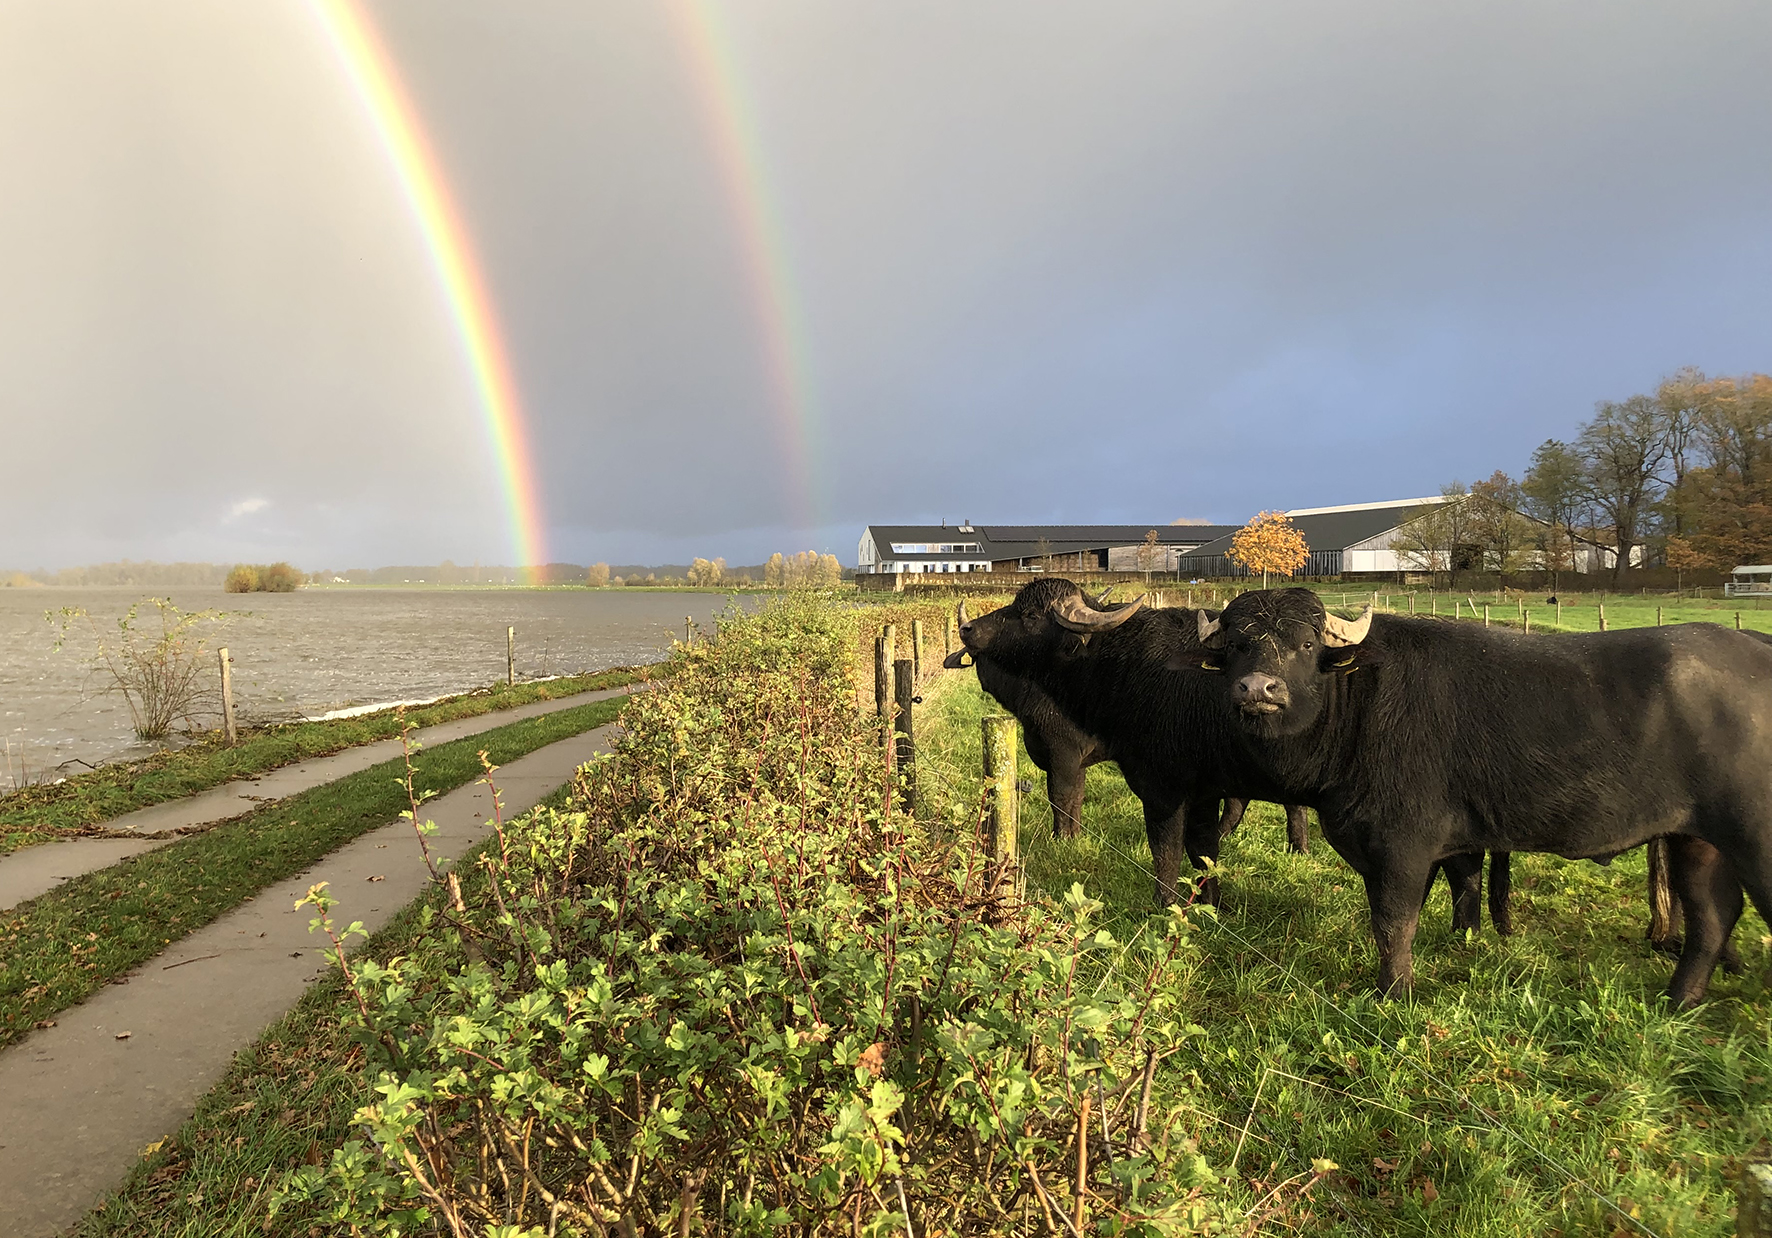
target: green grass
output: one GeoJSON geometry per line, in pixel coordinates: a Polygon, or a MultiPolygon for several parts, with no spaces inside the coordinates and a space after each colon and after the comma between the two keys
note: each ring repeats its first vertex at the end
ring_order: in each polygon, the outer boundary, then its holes
{"type": "MultiPolygon", "coordinates": [[[[1159,1076],[1184,1129],[1221,1174],[1231,1172],[1251,1211],[1274,1186],[1326,1156],[1342,1167],[1301,1202],[1283,1189],[1262,1231],[1336,1235],[1446,1235],[1631,1234],[1724,1235],[1732,1232],[1731,1166],[1772,1132],[1772,1046],[1766,925],[1750,910],[1735,933],[1748,974],[1717,977],[1702,1008],[1677,1014],[1660,1000],[1672,963],[1647,950],[1643,855],[1634,852],[1607,867],[1537,855],[1514,857],[1516,936],[1454,940],[1444,884],[1435,889],[1416,944],[1417,987],[1412,999],[1380,1002],[1370,996],[1376,965],[1361,882],[1314,830],[1310,855],[1288,855],[1279,808],[1259,803],[1224,848],[1222,916],[1196,913],[1195,952],[1171,998],[1202,1030],[1192,1056],[1174,1058],[1159,1076]]],[[[1115,934],[1137,939],[1151,922],[1152,898],[1140,807],[1111,765],[1090,770],[1082,838],[1053,841],[1043,779],[1024,755],[1024,846],[1030,889],[1056,895],[1078,880],[1116,913],[1115,934]]],[[[919,737],[922,786],[932,810],[964,818],[978,801],[979,716],[996,710],[969,675],[950,675],[926,696],[919,737]]]]}
{"type": "MultiPolygon", "coordinates": [[[[172,941],[208,923],[267,886],[298,872],[340,845],[397,817],[408,805],[397,777],[403,767],[398,758],[263,808],[215,828],[77,878],[0,916],[0,1046],[18,1040],[38,1021],[50,1018],[165,948],[172,941]]],[[[415,760],[418,789],[444,792],[471,782],[482,774],[478,753],[485,749],[494,763],[506,763],[548,744],[615,720],[626,701],[616,698],[538,716],[421,752],[415,760]]]]}
{"type": "MultiPolygon", "coordinates": [[[[232,748],[215,732],[188,746],[167,750],[141,760],[107,765],[57,784],[33,787],[0,799],[0,855],[36,843],[88,832],[94,826],[134,810],[194,794],[226,782],[399,734],[399,718],[391,711],[323,722],[286,723],[247,730],[232,748]]],[[[503,685],[407,711],[407,718],[422,727],[599,689],[623,686],[644,679],[651,668],[619,668],[597,673],[511,687],[503,685]]]]}

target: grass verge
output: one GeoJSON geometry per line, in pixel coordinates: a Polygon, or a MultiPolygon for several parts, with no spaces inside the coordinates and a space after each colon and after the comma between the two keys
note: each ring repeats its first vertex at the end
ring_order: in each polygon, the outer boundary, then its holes
{"type": "MultiPolygon", "coordinates": [[[[248,777],[285,765],[398,735],[400,725],[393,709],[359,717],[321,722],[294,722],[249,729],[232,748],[216,732],[182,748],[165,750],[140,760],[107,765],[56,784],[31,787],[0,799],[0,854],[60,837],[73,836],[127,812],[194,794],[237,778],[248,777]]],[[[624,668],[536,683],[496,686],[407,711],[407,718],[421,727],[645,680],[652,668],[624,668]]]]}
{"type": "MultiPolygon", "coordinates": [[[[1416,945],[1417,988],[1412,999],[1379,1003],[1370,995],[1376,964],[1361,881],[1314,831],[1310,855],[1288,855],[1279,808],[1259,803],[1224,848],[1222,917],[1196,916],[1195,950],[1172,997],[1205,1031],[1190,1062],[1158,1080],[1168,1102],[1184,1106],[1203,1155],[1232,1181],[1255,1233],[1475,1235],[1732,1234],[1732,1170],[1772,1133],[1772,1029],[1766,924],[1750,910],[1735,933],[1747,974],[1717,977],[1703,1007],[1674,1013],[1660,998],[1672,964],[1647,950],[1643,855],[1636,851],[1607,867],[1534,854],[1514,857],[1516,935],[1454,939],[1444,885],[1435,889],[1416,945]],[[1277,1187],[1324,1156],[1341,1166],[1302,1200],[1277,1187]]],[[[1108,905],[1105,926],[1125,941],[1156,925],[1140,805],[1111,765],[1089,770],[1082,838],[1053,840],[1042,775],[1023,754],[1024,844],[1030,890],[1057,896],[1076,879],[1108,905]]],[[[944,676],[920,722],[921,789],[933,810],[978,802],[979,717],[997,708],[964,673],[944,676]]]]}
{"type": "MultiPolygon", "coordinates": [[[[172,941],[208,923],[262,889],[297,872],[358,835],[395,819],[408,804],[397,778],[402,763],[396,759],[311,790],[107,868],[82,875],[0,917],[0,1045],[4,1045],[161,951],[172,941]]],[[[418,789],[444,792],[471,782],[481,775],[480,750],[501,765],[558,740],[613,722],[627,702],[617,697],[535,717],[423,751],[415,759],[418,789]]]]}

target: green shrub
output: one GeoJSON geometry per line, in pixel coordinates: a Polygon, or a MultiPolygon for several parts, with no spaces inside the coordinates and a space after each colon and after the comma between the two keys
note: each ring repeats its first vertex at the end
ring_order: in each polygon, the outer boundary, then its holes
{"type": "Polygon", "coordinates": [[[264,592],[293,592],[306,581],[305,575],[285,561],[267,565],[237,564],[230,570],[224,582],[224,590],[233,593],[264,592]]]}
{"type": "MultiPolygon", "coordinates": [[[[581,771],[569,811],[543,811],[502,827],[484,854],[485,892],[428,921],[423,948],[384,964],[340,957],[357,1003],[353,1018],[379,1098],[355,1116],[364,1135],[286,1180],[280,1200],[353,1232],[717,1234],[898,1232],[984,1234],[1033,1228],[1116,1234],[1199,1233],[1220,1218],[1215,1178],[1168,1113],[1150,1113],[1150,1075],[1196,1033],[1164,996],[1190,927],[1179,910],[1130,948],[1096,926],[1097,904],[1076,887],[1061,903],[1023,903],[980,855],[975,827],[952,838],[899,812],[878,726],[858,712],[853,658],[858,615],[802,596],[723,623],[717,640],[678,649],[666,689],[634,698],[616,754],[581,771]]],[[[315,924],[341,942],[323,889],[315,924]]]]}

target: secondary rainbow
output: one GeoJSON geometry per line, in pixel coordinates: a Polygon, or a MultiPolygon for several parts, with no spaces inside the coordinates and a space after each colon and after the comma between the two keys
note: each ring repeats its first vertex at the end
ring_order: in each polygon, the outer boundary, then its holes
{"type": "Polygon", "coordinates": [[[715,157],[726,186],[752,292],[783,453],[794,520],[807,532],[819,526],[823,502],[814,465],[822,456],[811,367],[808,362],[806,319],[796,291],[781,214],[770,186],[756,112],[744,83],[738,52],[719,5],[702,0],[674,0],[669,7],[684,44],[692,79],[708,124],[715,157]]]}
{"type": "Polygon", "coordinates": [[[544,564],[546,559],[541,503],[520,403],[494,314],[465,229],[447,192],[446,183],[396,71],[370,20],[355,0],[312,0],[312,7],[344,67],[394,167],[395,174],[414,215],[459,336],[480,402],[509,513],[510,535],[518,567],[544,564]]]}

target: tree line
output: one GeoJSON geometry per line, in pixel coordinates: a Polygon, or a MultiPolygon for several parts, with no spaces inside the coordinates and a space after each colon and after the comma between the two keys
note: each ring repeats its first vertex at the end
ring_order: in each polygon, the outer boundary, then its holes
{"type": "Polygon", "coordinates": [[[1570,440],[1548,439],[1536,449],[1522,478],[1500,471],[1468,486],[1457,480],[1442,488],[1447,501],[1402,527],[1392,547],[1422,570],[1512,572],[1530,569],[1560,571],[1588,563],[1618,572],[1629,566],[1664,567],[1682,572],[1772,561],[1772,377],[1762,373],[1714,377],[1688,367],[1663,380],[1653,392],[1600,403],[1570,440]]]}

